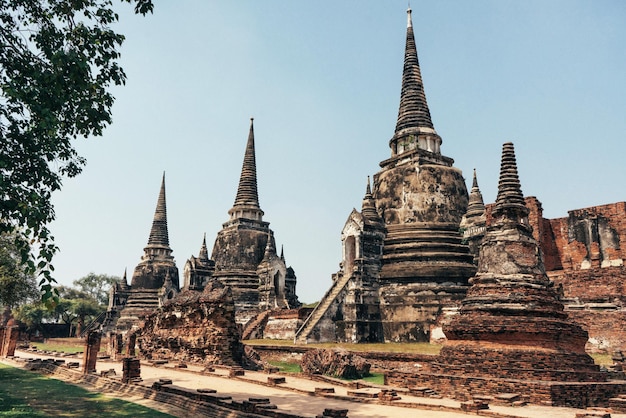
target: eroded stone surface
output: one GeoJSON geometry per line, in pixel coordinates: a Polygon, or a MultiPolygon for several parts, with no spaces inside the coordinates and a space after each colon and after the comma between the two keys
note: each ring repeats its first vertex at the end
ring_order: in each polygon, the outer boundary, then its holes
{"type": "Polygon", "coordinates": [[[244,347],[240,340],[240,332],[235,321],[235,310],[232,294],[229,288],[222,285],[218,282],[212,281],[205,288],[203,292],[183,291],[174,299],[165,303],[161,310],[147,317],[144,325],[137,333],[137,343],[141,356],[149,359],[172,360],[183,362],[240,366],[244,361],[244,347]]]}
{"type": "Polygon", "coordinates": [[[319,374],[348,379],[356,379],[368,376],[371,365],[365,359],[346,350],[330,350],[320,349],[306,352],[302,357],[301,366],[304,373],[313,374],[319,374]]]}

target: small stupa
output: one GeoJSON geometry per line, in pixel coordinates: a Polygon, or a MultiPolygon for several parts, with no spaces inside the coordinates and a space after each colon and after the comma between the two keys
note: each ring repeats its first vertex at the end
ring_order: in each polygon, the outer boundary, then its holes
{"type": "Polygon", "coordinates": [[[513,143],[504,143],[503,148],[498,193],[493,214],[493,221],[487,230],[480,249],[477,274],[470,280],[471,287],[462,303],[459,315],[444,329],[448,340],[440,355],[446,369],[478,376],[495,376],[507,378],[570,381],[587,381],[606,380],[585,350],[588,334],[578,325],[569,320],[546,273],[540,251],[528,222],[528,212],[520,187],[513,143]]]}

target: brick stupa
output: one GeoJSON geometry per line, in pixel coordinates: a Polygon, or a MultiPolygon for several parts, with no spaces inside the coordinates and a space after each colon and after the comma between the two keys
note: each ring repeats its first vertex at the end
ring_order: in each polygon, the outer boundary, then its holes
{"type": "MultiPolygon", "coordinates": [[[[551,282],[546,274],[540,251],[528,222],[528,211],[521,191],[513,144],[504,143],[497,199],[493,213],[493,221],[487,230],[480,248],[477,273],[470,281],[471,286],[458,314],[444,330],[448,339],[437,361],[429,372],[416,376],[416,384],[429,384],[437,390],[453,397],[468,400],[480,395],[496,396],[505,393],[518,393],[530,402],[575,407],[606,406],[609,398],[625,389],[623,382],[607,382],[607,373],[602,372],[585,350],[588,334],[580,326],[569,320],[551,282]]],[[[390,384],[398,383],[397,378],[392,378],[390,384]]]]}
{"type": "Polygon", "coordinates": [[[158,309],[165,301],[173,298],[179,291],[179,275],[169,242],[164,174],[162,180],[152,225],[147,245],[144,249],[144,253],[139,264],[135,268],[129,289],[124,286],[111,295],[113,301],[117,299],[121,306],[109,306],[108,322],[102,327],[107,331],[114,328],[116,332],[124,334],[132,328],[140,326],[144,317],[158,309]],[[115,319],[119,311],[119,319],[115,319]]]}
{"type": "Polygon", "coordinates": [[[253,119],[251,119],[240,179],[234,204],[228,212],[230,218],[218,233],[213,247],[212,258],[215,269],[212,278],[231,288],[235,304],[237,323],[245,324],[258,313],[271,309],[288,309],[300,307],[296,292],[296,280],[294,271],[286,265],[284,257],[277,254],[274,233],[267,222],[263,220],[264,213],[259,204],[253,119]]]}
{"type": "Polygon", "coordinates": [[[454,160],[441,153],[442,139],[434,128],[426,98],[417,51],[410,8],[407,12],[407,27],[400,102],[394,135],[389,142],[391,157],[380,163],[381,170],[374,175],[372,195],[387,232],[384,240],[379,278],[380,286],[380,309],[385,341],[429,341],[431,330],[444,309],[457,305],[465,295],[468,280],[476,271],[469,248],[459,235],[459,224],[468,204],[468,194],[461,170],[453,166],[454,160]]]}
{"type": "Polygon", "coordinates": [[[447,365],[444,369],[465,374],[523,379],[541,379],[569,381],[585,381],[606,380],[585,350],[588,334],[581,327],[569,320],[546,273],[538,246],[528,222],[528,210],[525,205],[518,176],[513,144],[507,142],[503,147],[500,178],[492,225],[488,229],[481,245],[477,273],[470,281],[471,286],[462,304],[460,315],[452,321],[445,331],[448,341],[441,354],[441,361],[447,365]]]}

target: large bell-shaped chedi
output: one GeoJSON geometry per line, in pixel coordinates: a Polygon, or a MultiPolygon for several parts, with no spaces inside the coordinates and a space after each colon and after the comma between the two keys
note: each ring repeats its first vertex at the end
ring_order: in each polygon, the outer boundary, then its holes
{"type": "Polygon", "coordinates": [[[380,277],[380,299],[385,341],[427,341],[432,328],[444,309],[459,303],[467,288],[467,281],[475,272],[468,246],[463,243],[459,231],[459,224],[468,204],[468,193],[461,170],[453,167],[453,160],[441,154],[442,139],[434,129],[425,95],[409,9],[401,96],[396,129],[390,141],[391,158],[380,162],[381,169],[374,177],[374,196],[377,208],[383,219],[387,232],[384,244],[380,277]]]}

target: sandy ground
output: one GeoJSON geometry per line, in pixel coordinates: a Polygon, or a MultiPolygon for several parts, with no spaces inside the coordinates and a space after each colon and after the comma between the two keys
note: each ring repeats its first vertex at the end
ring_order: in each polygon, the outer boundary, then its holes
{"type": "MultiPolygon", "coordinates": [[[[438,399],[410,396],[402,393],[400,402],[410,404],[410,408],[312,396],[303,392],[313,392],[316,387],[334,387],[336,395],[347,396],[350,388],[288,375],[285,384],[272,387],[261,384],[267,382],[268,373],[246,371],[245,376],[238,378],[228,378],[228,371],[217,368],[215,374],[200,374],[201,367],[191,366],[187,369],[176,369],[170,365],[154,366],[142,363],[141,370],[142,384],[148,386],[162,378],[172,379],[174,385],[192,389],[205,388],[215,389],[220,394],[228,395],[237,400],[246,400],[251,397],[266,397],[281,410],[289,411],[314,416],[322,413],[325,408],[349,409],[349,418],[364,417],[399,417],[466,418],[471,415],[459,411],[439,411],[428,409],[441,407],[460,408],[460,402],[445,398],[438,399]]],[[[574,418],[580,409],[531,405],[520,407],[511,407],[490,405],[489,412],[521,418],[574,418]]],[[[138,397],[131,397],[107,393],[107,395],[138,403],[179,417],[190,417],[189,413],[178,408],[138,397]]],[[[122,373],[122,366],[120,362],[105,361],[98,361],[97,371],[114,369],[118,378],[122,373]]],[[[39,355],[28,352],[16,351],[16,356],[23,358],[52,357],[39,355]]],[[[612,418],[626,418],[626,414],[611,414],[612,418]]],[[[66,361],[76,361],[76,359],[66,359],[66,361]]]]}

